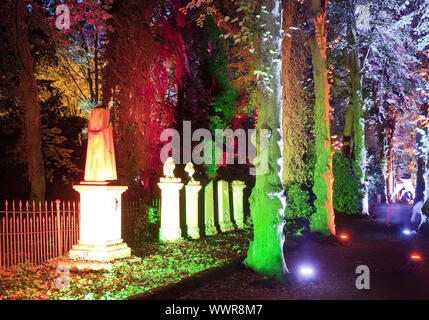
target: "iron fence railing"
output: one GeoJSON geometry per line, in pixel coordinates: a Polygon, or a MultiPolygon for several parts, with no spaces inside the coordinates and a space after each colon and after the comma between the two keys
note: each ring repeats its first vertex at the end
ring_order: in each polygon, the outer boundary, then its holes
{"type": "MultiPolygon", "coordinates": [[[[68,202],[57,200],[49,202],[39,202],[5,201],[4,206],[0,208],[0,268],[5,268],[24,263],[40,264],[50,259],[66,254],[79,239],[80,202],[68,202]]],[[[124,201],[122,205],[122,235],[125,240],[130,239],[135,227],[135,223],[140,216],[147,218],[150,213],[150,208],[159,208],[160,203],[159,199],[153,199],[152,206],[145,204],[142,200],[124,201]]]]}
{"type": "Polygon", "coordinates": [[[30,263],[39,264],[45,261],[61,255],[68,251],[78,240],[79,228],[79,203],[56,200],[55,202],[39,202],[5,201],[4,206],[0,212],[0,267],[8,267],[22,263],[30,263]]]}

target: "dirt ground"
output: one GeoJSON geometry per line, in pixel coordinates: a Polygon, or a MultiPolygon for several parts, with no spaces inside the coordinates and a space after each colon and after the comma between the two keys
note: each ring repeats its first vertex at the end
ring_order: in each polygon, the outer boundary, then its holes
{"type": "Polygon", "coordinates": [[[286,260],[289,271],[296,276],[296,284],[284,286],[273,280],[264,278],[241,266],[232,273],[221,279],[215,280],[179,298],[179,300],[244,300],[325,299],[429,299],[429,254],[428,241],[415,234],[408,236],[402,234],[403,227],[407,225],[410,217],[410,206],[397,206],[393,211],[397,213],[391,217],[391,227],[386,227],[385,222],[385,216],[386,208],[377,208],[375,218],[364,218],[345,216],[336,216],[337,236],[345,232],[351,239],[347,242],[329,240],[323,240],[310,237],[300,244],[294,244],[286,246],[286,260]],[[355,272],[358,265],[367,265],[370,271],[370,289],[357,290],[356,285],[356,279],[361,275],[355,272]],[[300,275],[298,269],[305,264],[309,264],[315,269],[314,279],[303,279],[300,275]],[[409,256],[413,253],[419,253],[424,259],[420,262],[412,262],[409,256]]]}

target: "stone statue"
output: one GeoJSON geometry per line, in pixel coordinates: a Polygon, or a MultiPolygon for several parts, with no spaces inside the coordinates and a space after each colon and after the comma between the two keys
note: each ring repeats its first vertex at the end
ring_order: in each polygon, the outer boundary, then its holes
{"type": "Polygon", "coordinates": [[[175,165],[174,160],[172,157],[168,157],[170,158],[167,158],[164,164],[163,169],[164,174],[166,178],[172,178],[172,180],[175,176],[174,173],[175,165]]]}
{"type": "Polygon", "coordinates": [[[184,171],[188,174],[191,180],[191,182],[194,182],[195,181],[193,177],[193,176],[195,172],[194,166],[192,162],[189,162],[185,167],[184,171]]]}
{"type": "Polygon", "coordinates": [[[96,181],[100,182],[117,180],[115,156],[111,118],[109,109],[102,106],[92,108],[90,119],[88,126],[88,141],[86,162],[85,171],[85,181],[96,181]]]}

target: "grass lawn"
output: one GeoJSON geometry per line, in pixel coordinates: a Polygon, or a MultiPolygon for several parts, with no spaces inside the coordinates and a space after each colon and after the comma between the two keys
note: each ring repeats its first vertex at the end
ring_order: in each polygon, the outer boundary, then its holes
{"type": "Polygon", "coordinates": [[[252,228],[195,240],[183,240],[173,243],[142,242],[140,246],[133,247],[132,254],[135,258],[119,261],[112,264],[112,269],[108,271],[81,271],[74,269],[69,270],[68,285],[60,289],[57,288],[57,284],[61,284],[61,277],[66,276],[56,272],[56,268],[48,262],[42,265],[21,265],[6,269],[0,269],[0,300],[7,300],[58,300],[125,299],[130,296],[143,293],[149,293],[152,289],[176,283],[194,274],[204,270],[222,265],[247,252],[249,241],[252,236],[252,228]]]}

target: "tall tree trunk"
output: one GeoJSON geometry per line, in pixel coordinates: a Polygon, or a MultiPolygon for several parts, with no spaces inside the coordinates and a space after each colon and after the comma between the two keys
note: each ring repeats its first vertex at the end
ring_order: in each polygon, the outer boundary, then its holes
{"type": "MultiPolygon", "coordinates": [[[[426,165],[426,161],[427,155],[423,151],[427,142],[427,136],[428,132],[427,127],[419,125],[418,127],[416,139],[416,146],[417,152],[416,159],[417,164],[416,183],[415,196],[413,200],[415,205],[418,202],[426,200],[425,197],[425,193],[427,193],[425,180],[427,179],[426,165]]],[[[421,110],[423,110],[422,115],[426,118],[428,115],[428,109],[425,105],[421,110]]]]}
{"type": "Polygon", "coordinates": [[[385,146],[386,148],[385,139],[385,131],[381,123],[378,123],[377,135],[378,147],[379,152],[375,155],[375,160],[374,158],[375,163],[380,164],[377,168],[380,175],[380,176],[384,177],[383,183],[384,187],[383,199],[382,202],[387,202],[387,195],[386,174],[386,162],[387,164],[386,157],[386,153],[385,146]]]}
{"type": "Polygon", "coordinates": [[[388,148],[387,169],[387,177],[386,182],[387,190],[387,194],[388,204],[392,203],[392,197],[391,199],[394,189],[393,191],[394,186],[393,181],[393,148],[391,144],[392,139],[388,139],[388,148]]]}
{"type": "Polygon", "coordinates": [[[295,0],[283,0],[283,17],[282,30],[284,30],[282,44],[282,76],[283,92],[282,123],[283,145],[283,183],[286,190],[292,183],[297,183],[301,184],[306,182],[306,165],[303,158],[306,150],[307,138],[306,126],[307,118],[303,91],[299,84],[300,77],[305,70],[306,64],[304,57],[306,53],[305,46],[297,47],[296,44],[307,41],[303,32],[299,31],[293,31],[289,28],[300,23],[303,18],[299,16],[298,5],[295,0]]]}
{"type": "Polygon", "coordinates": [[[290,61],[291,55],[292,37],[287,36],[290,27],[293,26],[293,19],[296,8],[296,2],[293,0],[283,0],[283,15],[282,30],[284,31],[282,35],[282,80],[283,88],[282,97],[283,101],[282,118],[283,144],[283,183],[286,185],[293,182],[292,173],[289,169],[294,159],[292,150],[293,150],[293,145],[297,142],[294,136],[293,127],[291,122],[293,121],[293,107],[290,102],[292,93],[291,86],[290,71],[291,65],[290,61]]]}
{"type": "Polygon", "coordinates": [[[314,26],[315,28],[313,36],[311,40],[311,47],[315,93],[315,104],[314,109],[316,145],[316,152],[317,158],[314,171],[314,183],[313,190],[316,196],[315,204],[316,212],[312,215],[310,225],[311,230],[320,232],[324,234],[335,234],[335,218],[333,206],[333,182],[332,157],[330,131],[330,86],[328,82],[327,61],[326,51],[327,33],[325,27],[326,12],[327,0],[312,0],[314,26]]]}
{"type": "Polygon", "coordinates": [[[377,116],[377,121],[376,125],[377,131],[377,151],[374,155],[374,162],[376,166],[377,173],[383,178],[383,188],[384,186],[382,201],[383,203],[387,202],[387,183],[386,185],[387,177],[387,154],[386,135],[387,133],[386,128],[386,124],[380,111],[382,108],[382,106],[377,106],[377,90],[373,86],[372,95],[372,99],[379,113],[377,116]]]}
{"type": "Polygon", "coordinates": [[[89,58],[90,54],[90,49],[87,44],[86,42],[86,38],[82,30],[80,35],[83,47],[85,51],[88,56],[86,60],[87,60],[88,66],[86,69],[87,72],[86,79],[90,93],[90,97],[92,105],[93,104],[95,104],[95,96],[94,87],[93,83],[94,83],[92,76],[91,67],[91,62],[89,58]]]}
{"type": "Polygon", "coordinates": [[[265,89],[258,92],[258,122],[255,130],[260,134],[262,129],[270,130],[267,150],[261,150],[261,145],[257,144],[258,153],[268,152],[267,172],[256,173],[256,180],[250,199],[250,212],[254,226],[254,238],[250,244],[245,264],[256,272],[268,277],[273,277],[283,283],[287,270],[283,255],[284,233],[283,235],[285,200],[283,193],[281,181],[282,175],[281,159],[282,155],[281,136],[281,109],[282,103],[281,92],[281,65],[275,58],[280,58],[281,48],[281,0],[272,0],[260,2],[265,5],[270,14],[261,13],[260,27],[255,46],[255,67],[266,71],[270,77],[270,82],[265,89]],[[272,37],[264,41],[262,36],[267,30],[272,37]],[[274,56],[271,52],[275,52],[274,56]]]}
{"type": "Polygon", "coordinates": [[[94,54],[94,89],[95,100],[94,102],[97,106],[100,100],[99,97],[99,50],[98,45],[99,41],[98,34],[95,35],[94,54]]]}
{"type": "Polygon", "coordinates": [[[23,0],[13,0],[13,7],[14,16],[13,25],[13,30],[15,53],[19,69],[19,101],[24,110],[24,132],[26,148],[26,155],[28,167],[29,180],[31,185],[31,191],[30,198],[37,200],[44,200],[45,194],[45,174],[44,159],[42,151],[42,131],[40,117],[40,106],[38,96],[38,90],[34,70],[33,61],[27,26],[25,22],[27,9],[23,0]]]}
{"type": "Polygon", "coordinates": [[[343,153],[349,160],[351,157],[351,140],[353,124],[354,109],[354,105],[352,101],[353,100],[350,100],[346,111],[345,117],[345,121],[343,135],[343,153]]]}
{"type": "MultiPolygon", "coordinates": [[[[427,154],[426,155],[426,160],[425,167],[423,175],[424,179],[424,190],[423,195],[424,195],[423,199],[425,203],[429,198],[429,158],[427,154]]],[[[428,139],[428,137],[425,138],[428,139]]]]}
{"type": "MultiPolygon", "coordinates": [[[[424,154],[418,154],[417,157],[417,163],[416,186],[416,191],[414,197],[414,203],[424,200],[425,185],[426,157],[424,154]]],[[[420,128],[420,129],[425,131],[425,133],[417,133],[417,149],[422,148],[424,143],[425,135],[427,134],[427,130],[425,129],[420,128]]]]}
{"type": "Polygon", "coordinates": [[[393,170],[393,140],[395,131],[396,123],[396,116],[392,107],[389,113],[388,127],[386,128],[387,132],[386,139],[386,144],[385,148],[386,152],[386,162],[387,160],[386,176],[387,200],[390,205],[392,199],[391,198],[394,191],[393,170]]]}
{"type": "MultiPolygon", "coordinates": [[[[362,85],[361,70],[358,53],[354,50],[349,54],[349,74],[351,82],[351,93],[350,104],[352,105],[353,115],[353,153],[354,157],[353,164],[353,168],[357,178],[360,180],[363,190],[361,201],[362,205],[362,214],[369,215],[368,206],[368,190],[366,182],[366,157],[365,134],[365,125],[362,96],[362,85]]],[[[357,42],[356,39],[356,29],[353,15],[349,24],[347,37],[350,45],[355,46],[357,42]]]]}

